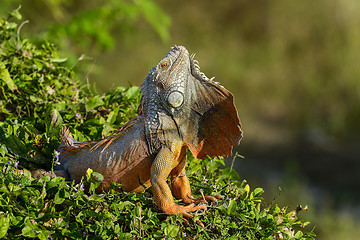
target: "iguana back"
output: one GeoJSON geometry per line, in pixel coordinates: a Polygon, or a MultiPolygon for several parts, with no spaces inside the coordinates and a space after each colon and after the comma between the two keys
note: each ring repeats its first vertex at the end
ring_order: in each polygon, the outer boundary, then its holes
{"type": "Polygon", "coordinates": [[[139,192],[143,191],[150,186],[150,169],[152,161],[148,149],[145,137],[145,133],[143,123],[143,116],[141,115],[134,118],[114,134],[107,137],[99,141],[79,142],[74,141],[68,131],[64,130],[61,136],[63,140],[58,150],[60,152],[59,159],[61,159],[61,165],[55,167],[55,171],[65,171],[69,180],[74,180],[79,183],[89,167],[96,172],[101,173],[104,177],[101,188],[103,190],[109,190],[109,184],[112,182],[121,183],[125,191],[132,192],[139,192]]]}

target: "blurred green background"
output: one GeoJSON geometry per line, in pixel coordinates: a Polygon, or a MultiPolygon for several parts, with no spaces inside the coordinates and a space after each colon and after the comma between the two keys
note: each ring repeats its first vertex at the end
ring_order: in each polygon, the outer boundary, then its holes
{"type": "Polygon", "coordinates": [[[265,203],[275,202],[293,208],[300,204],[309,206],[309,211],[302,216],[310,220],[319,239],[356,239],[360,234],[360,28],[360,1],[356,0],[271,0],[179,1],[151,0],[107,0],[103,1],[89,0],[1,0],[0,5],[0,14],[5,17],[7,12],[22,5],[20,12],[29,23],[23,25],[20,36],[41,40],[47,39],[56,43],[65,57],[69,58],[68,64],[77,70],[78,78],[96,87],[100,91],[110,91],[117,86],[140,85],[147,73],[175,44],[186,46],[190,52],[194,52],[203,72],[209,77],[213,76],[235,95],[236,103],[243,125],[244,137],[237,150],[245,159],[236,159],[235,166],[241,177],[247,179],[251,186],[263,187],[267,193],[265,203]]]}

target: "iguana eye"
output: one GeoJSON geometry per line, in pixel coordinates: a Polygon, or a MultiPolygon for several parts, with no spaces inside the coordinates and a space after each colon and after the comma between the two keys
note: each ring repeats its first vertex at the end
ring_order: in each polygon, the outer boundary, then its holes
{"type": "Polygon", "coordinates": [[[170,64],[168,60],[164,61],[160,64],[161,68],[166,68],[170,66],[170,64]]]}
{"type": "Polygon", "coordinates": [[[161,68],[167,68],[169,64],[167,63],[169,62],[162,62],[161,64],[161,68]]]}
{"type": "Polygon", "coordinates": [[[167,100],[168,100],[168,102],[172,107],[176,108],[181,106],[184,100],[183,94],[181,92],[177,91],[174,91],[170,93],[167,100]]]}

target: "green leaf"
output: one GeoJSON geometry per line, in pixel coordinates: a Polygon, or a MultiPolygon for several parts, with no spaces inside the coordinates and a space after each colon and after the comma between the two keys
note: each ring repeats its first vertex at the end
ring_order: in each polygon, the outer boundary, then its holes
{"type": "Polygon", "coordinates": [[[96,182],[102,182],[104,179],[103,175],[97,172],[92,172],[91,176],[92,174],[92,180],[96,182]]]}
{"type": "Polygon", "coordinates": [[[4,216],[4,215],[0,217],[0,238],[3,238],[6,234],[9,228],[9,226],[10,220],[8,216],[4,216]]]}
{"type": "Polygon", "coordinates": [[[89,98],[85,105],[87,111],[94,109],[97,107],[98,107],[104,104],[104,103],[100,96],[96,95],[96,96],[89,98]]]}
{"type": "Polygon", "coordinates": [[[264,190],[261,188],[258,188],[254,189],[253,193],[253,197],[257,197],[260,196],[263,192],[264,194],[264,190]]]}
{"type": "Polygon", "coordinates": [[[299,239],[303,236],[303,232],[299,230],[300,231],[297,231],[295,235],[294,234],[295,239],[299,239]]]}
{"type": "Polygon", "coordinates": [[[66,109],[67,105],[68,104],[64,101],[60,101],[62,102],[58,102],[53,105],[55,109],[57,109],[59,111],[64,111],[66,109]]]}
{"type": "Polygon", "coordinates": [[[230,214],[235,212],[236,208],[236,201],[231,199],[230,200],[229,205],[227,210],[227,214],[230,214]]]}
{"type": "Polygon", "coordinates": [[[114,124],[117,118],[119,112],[119,108],[115,108],[112,112],[110,112],[107,118],[106,122],[111,123],[109,124],[114,124]]]}
{"type": "Polygon", "coordinates": [[[30,225],[30,226],[29,225],[25,226],[22,230],[22,234],[24,237],[28,237],[35,238],[37,235],[34,228],[30,225]]]}
{"type": "Polygon", "coordinates": [[[91,182],[89,190],[90,192],[95,191],[95,190],[101,183],[104,179],[103,175],[97,172],[92,172],[91,175],[91,182]]]}
{"type": "Polygon", "coordinates": [[[11,224],[14,225],[18,225],[20,222],[21,220],[22,222],[23,218],[22,216],[16,216],[12,215],[11,218],[11,224]]]}
{"type": "Polygon", "coordinates": [[[134,87],[131,87],[126,91],[125,95],[127,99],[134,99],[138,96],[140,92],[140,88],[136,86],[132,86],[134,87]]]}
{"type": "Polygon", "coordinates": [[[177,226],[169,224],[170,225],[167,225],[163,228],[164,232],[164,234],[168,237],[174,238],[175,237],[178,235],[180,229],[179,226],[177,226]]]}
{"type": "Polygon", "coordinates": [[[5,157],[8,153],[8,152],[5,146],[4,146],[0,144],[0,156],[5,157]]]}
{"type": "Polygon", "coordinates": [[[250,188],[249,184],[245,184],[247,185],[244,187],[245,192],[249,193],[250,192],[250,188]]]}
{"type": "Polygon", "coordinates": [[[18,89],[17,88],[17,87],[10,76],[10,74],[8,70],[8,69],[5,68],[0,66],[0,79],[5,82],[11,91],[13,92],[18,89]]]}
{"type": "Polygon", "coordinates": [[[21,20],[22,18],[22,16],[19,11],[21,9],[21,5],[19,5],[19,7],[8,14],[13,17],[14,17],[18,20],[21,20]]]}
{"type": "Polygon", "coordinates": [[[45,240],[49,238],[48,237],[43,231],[41,232],[36,236],[41,240],[45,240]]]}
{"type": "Polygon", "coordinates": [[[42,191],[39,197],[40,199],[44,199],[45,198],[47,193],[46,194],[46,189],[45,184],[42,189],[42,191]]]}
{"type": "Polygon", "coordinates": [[[93,194],[88,197],[90,198],[88,199],[93,200],[97,202],[104,202],[104,198],[100,196],[97,194],[93,194]]]}
{"type": "Polygon", "coordinates": [[[55,195],[54,202],[55,204],[59,204],[63,203],[65,199],[62,197],[60,197],[60,193],[61,195],[60,191],[62,190],[59,190],[55,195]]]}
{"type": "Polygon", "coordinates": [[[51,127],[55,128],[62,125],[63,124],[63,120],[59,112],[55,109],[53,109],[50,114],[51,116],[51,127]]]}
{"type": "Polygon", "coordinates": [[[12,22],[11,22],[7,24],[6,23],[5,28],[8,30],[16,29],[17,28],[17,24],[12,22]]]}
{"type": "Polygon", "coordinates": [[[6,138],[2,140],[6,147],[10,149],[14,152],[18,154],[23,154],[27,153],[27,149],[26,147],[18,137],[14,135],[11,135],[6,138]]]}

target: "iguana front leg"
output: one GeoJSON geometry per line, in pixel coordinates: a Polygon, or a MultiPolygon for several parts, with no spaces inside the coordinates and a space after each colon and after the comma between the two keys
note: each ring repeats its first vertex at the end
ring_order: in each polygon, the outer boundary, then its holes
{"type": "Polygon", "coordinates": [[[196,199],[192,197],[192,192],[191,190],[189,181],[186,175],[185,169],[186,163],[186,149],[185,147],[180,155],[181,160],[178,165],[172,170],[170,174],[171,178],[171,185],[174,196],[178,199],[182,199],[183,203],[189,204],[193,203],[195,204],[204,203],[207,201],[217,202],[218,199],[223,199],[221,195],[209,196],[205,196],[196,199]]]}
{"type": "Polygon", "coordinates": [[[151,182],[153,189],[153,193],[154,199],[157,205],[161,210],[167,214],[181,213],[184,217],[189,218],[193,217],[189,212],[195,211],[199,209],[206,209],[206,205],[199,205],[197,206],[193,203],[187,206],[183,206],[175,204],[173,196],[169,187],[166,180],[171,171],[173,167],[173,163],[176,157],[176,156],[168,147],[163,147],[157,155],[152,165],[151,170],[151,182]]]}

